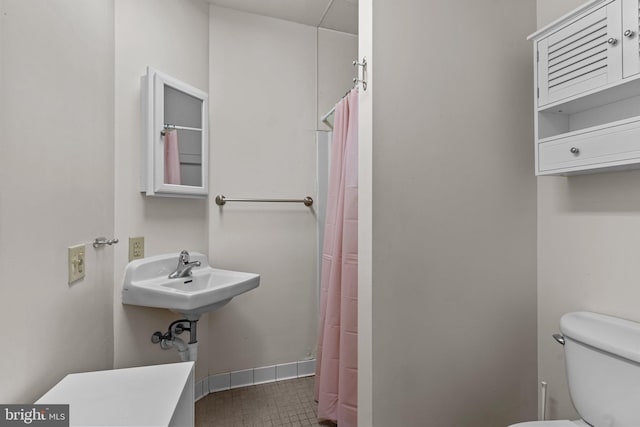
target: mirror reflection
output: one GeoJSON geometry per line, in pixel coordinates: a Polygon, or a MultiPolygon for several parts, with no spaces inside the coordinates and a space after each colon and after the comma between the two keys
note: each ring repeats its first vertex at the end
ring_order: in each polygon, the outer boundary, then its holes
{"type": "Polygon", "coordinates": [[[202,100],[174,88],[168,85],[164,85],[164,151],[165,166],[164,183],[167,184],[202,187],[202,100]]]}

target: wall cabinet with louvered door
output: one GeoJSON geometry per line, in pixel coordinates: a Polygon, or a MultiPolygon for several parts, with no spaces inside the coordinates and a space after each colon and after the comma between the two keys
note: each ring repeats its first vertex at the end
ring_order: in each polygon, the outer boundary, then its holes
{"type": "Polygon", "coordinates": [[[622,0],[614,0],[600,6],[583,17],[569,24],[538,42],[539,105],[543,105],[592,89],[617,81],[622,78],[622,69],[621,50],[617,45],[615,34],[619,33],[621,16],[619,2],[622,0]]]}
{"type": "Polygon", "coordinates": [[[640,136],[636,130],[640,121],[640,39],[638,35],[640,28],[640,0],[592,0],[530,36],[534,43],[535,104],[535,146],[536,175],[569,175],[640,167],[640,136]]]}

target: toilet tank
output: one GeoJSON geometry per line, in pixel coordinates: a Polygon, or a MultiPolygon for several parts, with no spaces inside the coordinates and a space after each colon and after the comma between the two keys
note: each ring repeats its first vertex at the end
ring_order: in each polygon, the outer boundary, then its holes
{"type": "Polygon", "coordinates": [[[584,420],[595,427],[640,427],[640,324],[635,322],[595,313],[581,312],[564,314],[560,321],[561,331],[565,338],[565,358],[570,394],[577,411],[584,420]]]}

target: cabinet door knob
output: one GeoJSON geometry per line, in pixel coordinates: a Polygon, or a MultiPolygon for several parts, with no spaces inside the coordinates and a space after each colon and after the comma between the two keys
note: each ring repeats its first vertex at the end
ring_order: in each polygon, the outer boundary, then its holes
{"type": "Polygon", "coordinates": [[[628,37],[629,38],[633,38],[633,37],[635,34],[635,32],[629,29],[628,29],[624,32],[624,36],[628,37]]]}
{"type": "Polygon", "coordinates": [[[608,43],[613,46],[617,44],[618,40],[614,38],[610,38],[607,40],[607,44],[608,43]]]}
{"type": "Polygon", "coordinates": [[[571,147],[570,150],[571,153],[575,155],[579,154],[580,151],[579,148],[575,147],[571,147]]]}

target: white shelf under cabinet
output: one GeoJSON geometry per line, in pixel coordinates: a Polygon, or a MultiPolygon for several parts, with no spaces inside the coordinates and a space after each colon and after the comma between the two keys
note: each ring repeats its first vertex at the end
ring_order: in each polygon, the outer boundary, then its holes
{"type": "Polygon", "coordinates": [[[538,175],[569,175],[589,171],[594,172],[606,169],[617,170],[630,167],[640,162],[640,115],[633,118],[591,128],[570,132],[564,135],[546,138],[538,142],[538,175]]]}
{"type": "Polygon", "coordinates": [[[629,98],[640,96],[640,74],[628,78],[618,82],[597,88],[538,107],[538,112],[573,114],[610,104],[616,103],[629,98]]]}
{"type": "Polygon", "coordinates": [[[534,43],[536,102],[535,124],[536,138],[536,175],[570,175],[640,167],[640,59],[639,16],[640,0],[592,0],[530,36],[534,43]]]}

